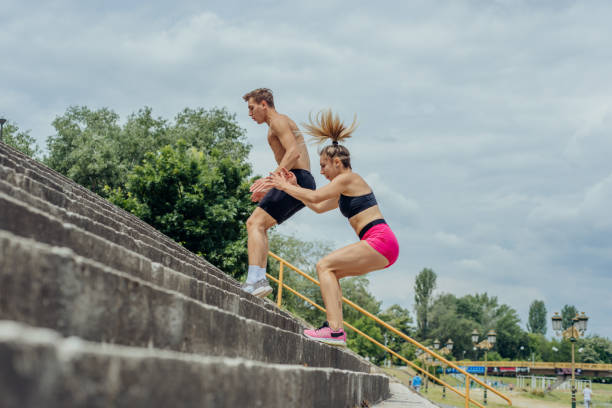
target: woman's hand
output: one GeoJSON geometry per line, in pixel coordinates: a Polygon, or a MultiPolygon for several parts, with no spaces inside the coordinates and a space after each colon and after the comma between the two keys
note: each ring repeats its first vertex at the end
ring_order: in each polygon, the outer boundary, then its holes
{"type": "Polygon", "coordinates": [[[275,173],[270,173],[270,176],[261,178],[257,180],[252,184],[250,188],[250,192],[252,193],[251,198],[252,202],[257,202],[261,200],[266,194],[270,189],[274,188],[283,189],[273,183],[272,176],[276,176],[279,177],[279,182],[286,181],[290,185],[297,185],[297,180],[295,174],[289,171],[284,168],[282,168],[275,173]]]}
{"type": "Polygon", "coordinates": [[[251,198],[251,202],[259,202],[272,187],[269,181],[268,177],[264,177],[257,180],[252,184],[250,188],[250,192],[252,193],[251,198]]]}
{"type": "Polygon", "coordinates": [[[269,182],[271,183],[272,187],[276,188],[280,190],[284,190],[288,187],[292,185],[297,185],[297,181],[294,173],[288,171],[284,168],[280,168],[276,173],[271,173],[268,177],[269,182]]]}

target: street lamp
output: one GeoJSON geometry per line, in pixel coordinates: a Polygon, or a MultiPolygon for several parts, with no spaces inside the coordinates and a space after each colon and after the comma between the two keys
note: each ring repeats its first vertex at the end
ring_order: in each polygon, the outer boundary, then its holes
{"type": "Polygon", "coordinates": [[[7,120],[3,118],[1,119],[0,120],[0,142],[4,141],[3,140],[2,134],[3,130],[3,127],[7,120]]]}
{"type": "MultiPolygon", "coordinates": [[[[476,328],[471,334],[473,344],[475,349],[481,349],[485,351],[485,360],[484,369],[485,373],[484,378],[485,385],[487,382],[487,374],[488,370],[487,363],[487,354],[490,349],[494,347],[496,340],[497,333],[492,328],[487,334],[487,338],[478,343],[480,334],[476,328]]],[[[485,387],[484,392],[484,405],[487,405],[487,390],[485,387]]]]}
{"type": "Polygon", "coordinates": [[[477,329],[474,329],[471,336],[472,342],[474,344],[476,344],[478,341],[480,334],[477,329]]]}
{"type": "MultiPolygon", "coordinates": [[[[425,361],[426,371],[428,375],[426,375],[425,382],[425,392],[427,393],[428,391],[429,375],[431,375],[430,370],[430,366],[433,362],[433,358],[430,353],[425,356],[425,361]]],[[[426,348],[430,349],[430,346],[426,348]]]]}
{"type": "MultiPolygon", "coordinates": [[[[454,345],[453,340],[449,338],[446,343],[445,347],[440,351],[440,354],[445,355],[450,354],[452,351],[454,345]]],[[[442,398],[446,398],[446,388],[443,384],[442,394],[442,398]]],[[[445,371],[445,367],[442,367],[442,373],[443,375],[445,371]]]]}
{"type": "Polygon", "coordinates": [[[561,336],[565,339],[569,339],[571,343],[572,363],[571,367],[572,375],[572,388],[571,407],[576,408],[576,402],[575,371],[575,343],[579,337],[583,336],[586,331],[588,318],[583,311],[581,314],[576,313],[576,315],[572,320],[572,325],[563,331],[562,322],[562,318],[556,311],[552,318],[552,323],[553,329],[556,333],[556,334],[561,336]]]}

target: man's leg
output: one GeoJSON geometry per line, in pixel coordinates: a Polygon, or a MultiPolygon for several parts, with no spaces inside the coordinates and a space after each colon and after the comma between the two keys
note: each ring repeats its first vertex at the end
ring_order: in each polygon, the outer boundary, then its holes
{"type": "Polygon", "coordinates": [[[246,283],[243,287],[244,290],[258,297],[264,297],[271,293],[272,289],[266,277],[266,268],[268,249],[268,243],[267,230],[276,224],[276,220],[259,207],[251,214],[247,222],[249,267],[246,283]]]}
{"type": "Polygon", "coordinates": [[[276,224],[276,221],[265,211],[258,207],[257,207],[246,222],[248,237],[248,253],[249,265],[254,265],[265,268],[267,263],[268,247],[268,241],[267,230],[276,224]]]}

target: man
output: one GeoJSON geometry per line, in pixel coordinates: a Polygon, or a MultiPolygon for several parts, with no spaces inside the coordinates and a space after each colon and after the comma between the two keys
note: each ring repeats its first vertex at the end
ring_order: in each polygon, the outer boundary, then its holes
{"type": "MultiPolygon", "coordinates": [[[[259,204],[247,221],[249,268],[246,282],[243,286],[244,290],[258,297],[264,297],[271,293],[272,289],[265,275],[268,250],[268,242],[267,231],[275,225],[280,224],[305,206],[302,202],[279,190],[271,188],[266,177],[256,181],[251,188],[253,202],[259,200],[259,204]]],[[[243,99],[248,103],[249,116],[258,124],[266,123],[269,128],[267,138],[278,166],[271,172],[278,172],[281,168],[285,168],[291,172],[292,181],[302,187],[312,189],[316,188],[315,182],[310,170],[310,160],[304,139],[297,125],[287,116],[276,111],[272,93],[269,89],[259,88],[244,95],[243,99]]]]}
{"type": "Polygon", "coordinates": [[[591,397],[592,391],[589,387],[587,384],[583,390],[584,402],[584,404],[586,408],[590,408],[592,406],[591,403],[591,397]]]}

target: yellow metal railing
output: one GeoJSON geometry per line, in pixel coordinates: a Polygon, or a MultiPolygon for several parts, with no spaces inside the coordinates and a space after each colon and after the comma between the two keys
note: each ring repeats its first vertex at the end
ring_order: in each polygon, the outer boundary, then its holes
{"type": "MultiPolygon", "coordinates": [[[[410,343],[436,359],[453,368],[465,376],[465,394],[420,367],[379,342],[346,322],[343,322],[345,326],[391,354],[425,375],[429,378],[454,392],[465,399],[465,408],[469,408],[469,404],[471,403],[481,408],[486,408],[481,404],[470,397],[470,380],[471,380],[494,393],[511,405],[513,404],[509,398],[452,362],[406,335],[397,329],[383,321],[379,318],[342,296],[343,302],[410,343]]],[[[278,279],[267,273],[267,277],[278,284],[277,301],[278,308],[282,306],[282,296],[284,288],[325,313],[325,308],[303,295],[283,282],[284,276],[284,265],[296,272],[317,285],[320,286],[318,281],[283,259],[270,251],[268,255],[280,263],[278,279]]]]}

